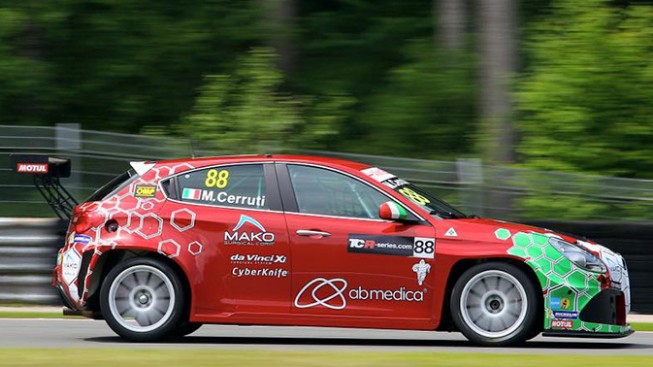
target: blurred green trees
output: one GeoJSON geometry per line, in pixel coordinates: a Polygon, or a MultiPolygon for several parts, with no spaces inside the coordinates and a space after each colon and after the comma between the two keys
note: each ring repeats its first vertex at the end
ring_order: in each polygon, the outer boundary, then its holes
{"type": "Polygon", "coordinates": [[[326,141],[337,136],[339,123],[346,116],[345,109],[351,102],[351,98],[344,96],[323,96],[319,98],[304,98],[282,93],[280,88],[284,78],[277,66],[277,58],[270,48],[254,48],[239,60],[237,69],[230,75],[207,75],[191,112],[176,129],[182,135],[200,143],[203,148],[230,153],[241,151],[250,152],[276,152],[299,148],[314,148],[323,146],[326,141]]]}
{"type": "MultiPolygon", "coordinates": [[[[283,151],[301,148],[321,149],[449,160],[461,157],[481,157],[485,163],[505,162],[538,169],[653,179],[653,157],[648,146],[653,137],[653,4],[649,1],[609,0],[512,0],[499,4],[493,1],[417,0],[387,1],[355,0],[281,0],[269,1],[189,0],[64,0],[58,1],[16,0],[0,2],[0,122],[10,124],[49,124],[78,121],[86,129],[173,134],[199,141],[201,146],[241,152],[283,151]],[[497,11],[510,26],[491,24],[497,11]],[[505,54],[493,54],[494,49],[506,49],[505,54]]],[[[559,211],[550,201],[531,199],[520,204],[536,217],[559,211]]],[[[593,204],[589,207],[577,206],[578,217],[607,207],[593,204]]]]}
{"type": "MultiPolygon", "coordinates": [[[[650,143],[653,139],[653,33],[653,7],[649,4],[630,5],[626,2],[558,0],[551,16],[532,25],[529,29],[530,36],[526,44],[532,58],[530,67],[521,75],[517,90],[517,104],[520,115],[518,122],[521,138],[518,148],[523,166],[548,171],[576,172],[634,178],[653,179],[653,156],[650,143]]],[[[608,202],[588,202],[580,198],[559,197],[554,201],[549,200],[556,191],[551,182],[541,181],[542,195],[525,199],[519,203],[524,213],[532,217],[553,217],[563,215],[567,218],[586,218],[598,213],[611,213],[614,217],[625,216],[642,217],[644,213],[633,213],[629,207],[608,202]]]]}
{"type": "Polygon", "coordinates": [[[522,134],[519,150],[525,166],[539,169],[589,173],[638,178],[653,178],[653,155],[649,144],[653,139],[653,27],[653,7],[649,5],[616,6],[607,1],[591,0],[580,2],[569,0],[558,0],[552,17],[532,25],[527,49],[531,51],[533,59],[528,71],[523,74],[518,89],[518,107],[521,114],[518,124],[522,134]]]}

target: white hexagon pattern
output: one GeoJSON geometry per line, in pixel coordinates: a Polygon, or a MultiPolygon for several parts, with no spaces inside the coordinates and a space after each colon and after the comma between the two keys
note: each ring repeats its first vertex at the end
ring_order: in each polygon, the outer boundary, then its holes
{"type": "MultiPolygon", "coordinates": [[[[171,213],[170,224],[180,232],[185,231],[194,227],[196,214],[192,211],[186,208],[182,208],[171,213]],[[175,222],[175,218],[180,216],[183,213],[187,213],[190,219],[189,221],[190,223],[184,226],[182,226],[175,222]]],[[[179,218],[176,219],[179,221],[179,218]]]]}

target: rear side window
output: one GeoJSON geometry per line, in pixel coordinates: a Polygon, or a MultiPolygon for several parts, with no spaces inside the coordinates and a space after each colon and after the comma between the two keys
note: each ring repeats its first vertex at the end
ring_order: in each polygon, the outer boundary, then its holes
{"type": "Polygon", "coordinates": [[[104,199],[116,193],[131,182],[131,181],[137,177],[137,173],[131,169],[126,172],[116,177],[103,186],[91,195],[85,202],[99,201],[104,199]]]}
{"type": "Polygon", "coordinates": [[[200,170],[177,176],[178,195],[175,196],[185,202],[200,203],[210,205],[233,207],[261,209],[270,209],[266,197],[266,191],[264,169],[262,164],[249,164],[247,165],[240,165],[216,167],[200,170]]]}

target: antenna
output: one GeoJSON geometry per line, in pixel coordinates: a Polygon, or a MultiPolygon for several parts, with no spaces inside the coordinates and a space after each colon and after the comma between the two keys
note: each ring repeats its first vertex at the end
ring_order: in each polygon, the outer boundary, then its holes
{"type": "Polygon", "coordinates": [[[191,159],[192,158],[196,158],[195,147],[195,141],[192,139],[190,139],[191,159]]]}

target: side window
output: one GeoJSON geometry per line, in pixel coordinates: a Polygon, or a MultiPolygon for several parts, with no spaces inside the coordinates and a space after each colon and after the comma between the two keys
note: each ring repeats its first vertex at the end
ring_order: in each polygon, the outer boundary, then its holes
{"type": "Polygon", "coordinates": [[[351,177],[325,169],[298,165],[287,165],[300,214],[304,213],[361,218],[378,218],[379,206],[390,199],[373,188],[351,177]]]}
{"type": "Polygon", "coordinates": [[[177,176],[178,188],[182,201],[221,206],[263,209],[270,208],[266,199],[265,177],[263,165],[258,164],[213,167],[177,176]]]}

